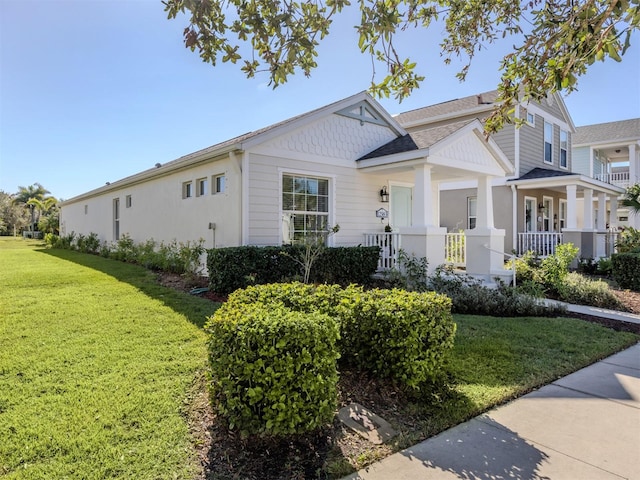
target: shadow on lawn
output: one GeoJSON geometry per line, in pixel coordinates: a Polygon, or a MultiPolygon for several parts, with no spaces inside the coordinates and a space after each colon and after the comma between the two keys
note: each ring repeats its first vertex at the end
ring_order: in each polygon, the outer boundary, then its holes
{"type": "Polygon", "coordinates": [[[68,250],[54,249],[36,249],[37,252],[42,253],[89,268],[102,272],[122,282],[130,284],[149,297],[160,301],[177,313],[184,315],[187,320],[202,329],[208,317],[217,309],[220,304],[184,293],[158,284],[155,274],[141,266],[126,263],[90,254],[84,254],[68,250]]]}

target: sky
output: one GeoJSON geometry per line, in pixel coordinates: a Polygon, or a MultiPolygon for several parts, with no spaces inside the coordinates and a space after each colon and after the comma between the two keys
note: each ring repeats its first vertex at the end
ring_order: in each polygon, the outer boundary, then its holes
{"type": "MultiPolygon", "coordinates": [[[[198,55],[183,46],[182,31],[188,23],[186,17],[168,20],[160,0],[0,0],[0,190],[15,194],[19,187],[40,183],[59,199],[69,198],[181,156],[320,107],[367,89],[372,79],[371,58],[359,51],[353,26],[358,19],[357,11],[335,21],[333,32],[322,42],[317,59],[319,66],[308,79],[300,74],[273,90],[265,73],[248,80],[237,66],[220,63],[214,67],[201,61],[198,55]]],[[[454,76],[463,63],[444,64],[439,52],[442,31],[438,25],[407,33],[397,41],[402,53],[418,63],[418,71],[427,77],[420,88],[400,104],[392,98],[379,101],[392,114],[494,89],[499,81],[499,62],[511,44],[492,45],[475,58],[466,82],[462,83],[454,76]]],[[[579,82],[579,90],[564,98],[576,126],[640,117],[640,35],[635,35],[632,46],[621,62],[596,63],[579,82]]]]}

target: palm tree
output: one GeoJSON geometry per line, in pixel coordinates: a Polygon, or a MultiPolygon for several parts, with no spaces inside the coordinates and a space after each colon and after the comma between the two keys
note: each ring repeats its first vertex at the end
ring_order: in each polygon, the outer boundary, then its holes
{"type": "Polygon", "coordinates": [[[623,198],[620,203],[624,206],[628,207],[630,210],[636,214],[640,214],[640,183],[636,183],[628,188],[625,193],[623,198]]]}
{"type": "Polygon", "coordinates": [[[30,200],[35,199],[42,201],[50,192],[39,183],[36,183],[27,187],[20,186],[18,187],[19,191],[14,197],[14,203],[21,204],[30,209],[31,213],[31,231],[35,231],[35,213],[36,205],[33,203],[29,203],[30,200]]]}

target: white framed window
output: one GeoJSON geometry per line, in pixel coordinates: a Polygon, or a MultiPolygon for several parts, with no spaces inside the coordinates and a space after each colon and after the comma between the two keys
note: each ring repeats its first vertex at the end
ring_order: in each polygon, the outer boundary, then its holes
{"type": "Polygon", "coordinates": [[[562,229],[566,228],[567,216],[567,200],[561,199],[559,201],[559,227],[561,232],[563,230],[562,229]]]}
{"type": "Polygon", "coordinates": [[[308,239],[323,239],[329,228],[329,179],[325,178],[283,173],[282,178],[282,231],[284,244],[298,243],[308,239]]]}
{"type": "Polygon", "coordinates": [[[561,129],[560,132],[560,145],[559,160],[559,164],[561,168],[568,168],[568,132],[561,129]]]}
{"type": "Polygon", "coordinates": [[[127,208],[131,208],[132,206],[132,197],[131,195],[127,195],[125,198],[125,207],[127,208]]]}
{"type": "Polygon", "coordinates": [[[536,230],[537,201],[537,199],[533,197],[525,197],[524,204],[524,232],[535,232],[536,230]]]}
{"type": "Polygon", "coordinates": [[[183,199],[190,198],[193,196],[193,183],[190,181],[182,183],[182,197],[183,199]]]}
{"type": "Polygon", "coordinates": [[[118,241],[120,237],[120,199],[116,197],[113,201],[113,229],[114,241],[118,241]]]}
{"type": "Polygon", "coordinates": [[[553,231],[553,221],[552,223],[553,215],[553,198],[544,196],[542,205],[543,207],[541,214],[542,218],[542,231],[547,232],[553,231]]]}
{"type": "Polygon", "coordinates": [[[544,124],[544,162],[549,164],[553,164],[553,124],[545,121],[544,124]]]}
{"type": "Polygon", "coordinates": [[[201,178],[196,180],[196,196],[201,197],[199,196],[204,196],[207,194],[208,188],[208,180],[205,176],[205,178],[201,178]]]}
{"type": "Polygon", "coordinates": [[[467,197],[467,211],[468,215],[467,228],[469,229],[473,229],[476,227],[477,217],[477,196],[467,197]]]}
{"type": "Polygon", "coordinates": [[[527,124],[533,127],[535,127],[535,114],[532,113],[527,111],[526,114],[526,120],[527,124]]]}
{"type": "Polygon", "coordinates": [[[212,177],[212,192],[213,194],[217,194],[224,193],[226,189],[226,178],[224,174],[220,174],[222,175],[216,175],[212,177]]]}

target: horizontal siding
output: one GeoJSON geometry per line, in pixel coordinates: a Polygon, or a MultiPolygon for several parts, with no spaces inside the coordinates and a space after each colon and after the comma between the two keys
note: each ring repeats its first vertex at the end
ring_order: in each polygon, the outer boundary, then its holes
{"type": "Polygon", "coordinates": [[[578,173],[585,175],[590,175],[590,147],[580,147],[572,149],[572,171],[578,173]]]}

